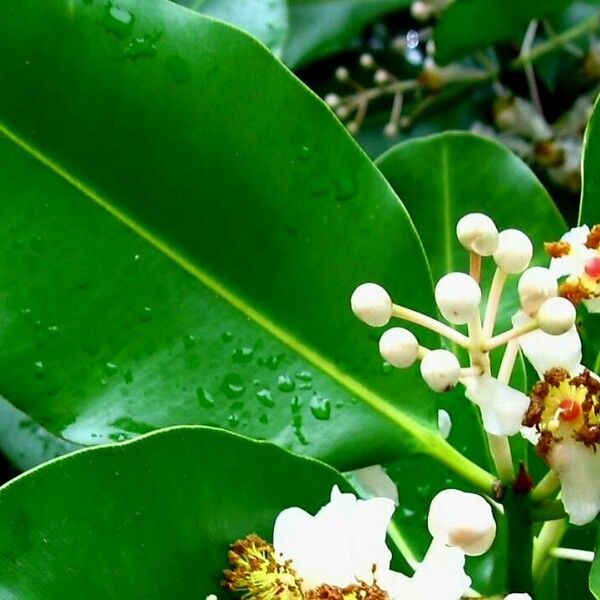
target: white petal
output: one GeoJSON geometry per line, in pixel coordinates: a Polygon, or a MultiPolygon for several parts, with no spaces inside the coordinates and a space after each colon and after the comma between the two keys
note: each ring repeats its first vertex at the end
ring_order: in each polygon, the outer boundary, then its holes
{"type": "Polygon", "coordinates": [[[352,471],[348,473],[350,480],[362,489],[359,491],[364,491],[366,496],[388,498],[392,500],[397,507],[398,503],[398,490],[396,485],[380,464],[367,467],[352,471]]]}
{"type": "Polygon", "coordinates": [[[523,427],[520,429],[520,433],[523,438],[534,445],[537,445],[540,435],[538,431],[533,427],[523,427]]]}
{"type": "Polygon", "coordinates": [[[599,313],[600,311],[600,297],[596,298],[595,298],[588,300],[584,300],[583,302],[587,309],[589,313],[599,313]]]}
{"type": "Polygon", "coordinates": [[[554,446],[548,456],[550,467],[556,471],[561,482],[561,497],[571,523],[581,525],[591,522],[600,511],[600,453],[586,447],[581,443],[568,438],[554,446]]]}
{"type": "Polygon", "coordinates": [[[429,600],[433,598],[437,600],[459,600],[469,588],[471,580],[464,571],[465,560],[464,555],[459,549],[446,546],[443,542],[434,540],[429,548],[423,561],[417,568],[402,596],[395,596],[393,600],[429,600]]]}
{"type": "Polygon", "coordinates": [[[590,228],[586,225],[581,225],[583,226],[573,228],[567,232],[561,237],[561,241],[567,242],[573,245],[584,245],[590,232],[590,228]]]}
{"type": "Polygon", "coordinates": [[[385,543],[387,527],[394,511],[394,503],[386,498],[375,498],[367,500],[359,500],[352,494],[341,493],[336,487],[332,490],[331,501],[313,516],[298,508],[285,509],[276,519],[273,538],[273,545],[280,560],[291,560],[298,573],[303,579],[307,588],[312,588],[325,583],[343,588],[359,580],[369,583],[373,582],[373,567],[379,572],[387,572],[392,555],[385,543]]]}
{"type": "Polygon", "coordinates": [[[530,403],[528,396],[488,375],[468,378],[465,382],[466,388],[465,396],[479,406],[481,410],[484,428],[489,433],[495,435],[513,435],[519,432],[524,415],[530,403]]]}
{"type": "MultiPolygon", "coordinates": [[[[548,369],[561,367],[567,370],[571,375],[575,375],[582,359],[581,341],[575,326],[559,336],[548,335],[540,330],[533,331],[517,339],[523,353],[535,369],[542,379],[544,374],[548,369]]],[[[512,318],[513,326],[518,327],[531,322],[532,318],[522,311],[518,311],[512,318]]]]}
{"type": "Polygon", "coordinates": [[[531,596],[529,594],[525,593],[511,593],[504,598],[504,600],[532,600],[531,596]]]}

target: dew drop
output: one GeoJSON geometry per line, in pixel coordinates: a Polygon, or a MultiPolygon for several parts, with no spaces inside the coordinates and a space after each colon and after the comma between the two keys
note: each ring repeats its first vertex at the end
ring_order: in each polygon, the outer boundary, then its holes
{"type": "Polygon", "coordinates": [[[108,1],[102,17],[102,23],[105,29],[120,39],[122,39],[130,35],[133,27],[134,19],[132,13],[108,1]]]}
{"type": "Polygon", "coordinates": [[[226,331],[228,332],[224,332],[221,334],[221,338],[222,342],[227,343],[233,340],[234,335],[232,332],[226,331]]]}
{"type": "Polygon", "coordinates": [[[295,377],[301,381],[307,382],[311,382],[312,380],[312,376],[311,372],[307,370],[303,370],[296,375],[297,376],[295,377]]]}
{"type": "Polygon", "coordinates": [[[148,322],[152,320],[153,314],[152,308],[148,306],[144,306],[141,313],[140,318],[143,322],[148,322]]]}
{"type": "Polygon", "coordinates": [[[36,361],[34,364],[34,370],[35,374],[38,378],[42,378],[45,376],[46,372],[45,366],[43,362],[41,361],[36,361]]]}
{"type": "Polygon", "coordinates": [[[232,354],[232,358],[234,362],[239,363],[247,363],[251,362],[254,352],[254,348],[250,347],[242,347],[234,349],[232,354]]]}
{"type": "Polygon", "coordinates": [[[191,334],[186,334],[183,339],[183,343],[185,348],[187,349],[191,349],[195,347],[196,346],[196,342],[195,337],[191,334]]]}
{"type": "Polygon", "coordinates": [[[228,423],[230,427],[234,428],[238,426],[240,421],[240,416],[236,413],[231,413],[228,417],[228,423]]]}
{"type": "Polygon", "coordinates": [[[270,370],[274,371],[278,369],[285,357],[282,353],[278,355],[273,355],[266,358],[261,358],[259,361],[259,365],[267,368],[270,370]]]}
{"type": "Polygon", "coordinates": [[[293,392],[295,389],[295,384],[292,378],[287,374],[279,374],[277,382],[277,386],[280,391],[287,393],[293,392]]]}
{"type": "Polygon", "coordinates": [[[157,52],[157,43],[161,36],[161,33],[151,33],[136,38],[131,41],[125,49],[124,53],[126,57],[135,60],[144,57],[153,57],[157,52]]]}
{"type": "Polygon", "coordinates": [[[114,375],[118,369],[117,365],[111,362],[106,362],[104,366],[104,369],[107,375],[114,375]]]}
{"type": "Polygon", "coordinates": [[[221,389],[225,394],[228,398],[232,399],[240,397],[245,391],[245,387],[242,379],[239,375],[235,374],[227,374],[224,379],[221,386],[221,389]]]}
{"type": "Polygon", "coordinates": [[[256,392],[256,397],[262,405],[268,407],[272,407],[276,405],[272,397],[270,390],[266,388],[262,388],[256,392]]]}
{"type": "Polygon", "coordinates": [[[390,374],[393,370],[393,366],[389,363],[386,361],[385,360],[382,364],[382,372],[387,375],[388,374],[390,374]]]}
{"type": "Polygon", "coordinates": [[[207,390],[202,387],[198,387],[196,390],[196,396],[199,403],[202,407],[207,408],[213,408],[215,404],[214,398],[207,390]]]}
{"type": "Polygon", "coordinates": [[[314,395],[311,399],[310,404],[310,409],[314,417],[319,420],[329,420],[331,413],[331,404],[329,399],[323,397],[318,395],[314,395]]]}

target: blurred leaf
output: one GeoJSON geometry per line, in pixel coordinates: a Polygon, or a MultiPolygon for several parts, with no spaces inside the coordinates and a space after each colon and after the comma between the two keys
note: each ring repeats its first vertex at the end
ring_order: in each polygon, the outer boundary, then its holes
{"type": "Polygon", "coordinates": [[[496,0],[455,0],[442,14],[434,30],[434,38],[436,45],[436,61],[443,65],[453,61],[475,51],[496,43],[511,40],[520,43],[529,21],[547,16],[569,4],[571,0],[529,0],[525,3],[521,0],[504,0],[500,3],[496,0]]]}
{"type": "Polygon", "coordinates": [[[291,68],[297,68],[315,60],[335,53],[348,47],[354,38],[359,35],[363,28],[383,15],[410,6],[412,0],[289,0],[290,33],[283,54],[283,60],[291,68]]]}
{"type": "Polygon", "coordinates": [[[298,506],[314,514],[328,500],[333,485],[348,489],[347,483],[336,471],[316,461],[297,457],[273,445],[255,442],[226,432],[200,427],[182,427],[158,432],[129,443],[85,450],[42,466],[0,488],[0,597],[23,600],[143,598],[147,600],[184,597],[204,598],[210,594],[229,597],[220,586],[229,544],[253,532],[271,541],[275,517],[286,507],[298,506]]]}
{"type": "Polygon", "coordinates": [[[277,56],[281,55],[288,31],[288,10],[286,0],[172,0],[179,4],[206,15],[225,21],[249,33],[267,45],[277,56]]]}
{"type": "MultiPolygon", "coordinates": [[[[416,232],[397,196],[323,103],[312,94],[263,47],[235,29],[162,0],[122,0],[118,6],[70,0],[6,5],[0,23],[0,148],[0,230],[5,243],[0,271],[2,348],[0,352],[0,387],[5,397],[48,430],[77,443],[89,445],[121,440],[170,424],[207,424],[234,429],[352,468],[394,456],[401,450],[440,448],[433,403],[416,369],[387,373],[377,353],[377,334],[351,315],[349,299],[354,287],[365,281],[378,281],[411,307],[434,311],[429,269],[416,232]],[[151,54],[131,56],[130,51],[149,32],[162,32],[151,54]]],[[[435,335],[423,337],[424,343],[437,343],[435,335]]]]}

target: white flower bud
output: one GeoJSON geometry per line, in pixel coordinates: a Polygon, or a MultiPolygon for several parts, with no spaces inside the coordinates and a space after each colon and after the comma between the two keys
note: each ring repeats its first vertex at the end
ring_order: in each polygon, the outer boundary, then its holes
{"type": "Polygon", "coordinates": [[[470,556],[478,556],[488,551],[494,540],[496,532],[496,526],[490,505],[480,496],[453,489],[446,489],[437,494],[431,503],[428,518],[428,527],[433,539],[440,539],[449,546],[458,547],[466,554],[470,556]]]}
{"type": "Polygon", "coordinates": [[[441,392],[448,391],[457,385],[460,374],[460,365],[458,360],[454,354],[444,349],[438,349],[427,353],[422,360],[420,367],[420,371],[424,380],[431,389],[437,392],[441,392]]]}
{"type": "Polygon", "coordinates": [[[335,74],[335,78],[340,82],[345,82],[349,80],[350,76],[348,69],[345,67],[341,66],[336,69],[335,74]]]}
{"type": "Polygon", "coordinates": [[[499,241],[499,235],[496,226],[491,218],[486,215],[479,213],[473,213],[463,216],[458,222],[456,228],[456,233],[460,242],[467,250],[472,251],[482,256],[490,256],[496,251],[499,241]]]}
{"type": "Polygon", "coordinates": [[[364,283],[357,287],[353,293],[351,299],[351,306],[352,310],[357,317],[369,325],[375,327],[386,325],[390,320],[392,313],[392,299],[384,288],[374,283],[364,283]]]}
{"type": "Polygon", "coordinates": [[[504,600],[532,600],[531,596],[529,594],[525,593],[512,593],[505,596],[504,600]]]}
{"type": "Polygon", "coordinates": [[[539,324],[541,330],[551,335],[560,335],[566,332],[573,327],[576,317],[576,311],[574,306],[567,298],[558,297],[547,299],[540,307],[537,316],[539,324]]]}
{"type": "Polygon", "coordinates": [[[524,271],[519,280],[518,285],[518,291],[522,308],[527,314],[532,315],[536,313],[544,302],[550,298],[556,297],[558,293],[558,285],[556,277],[547,268],[534,266],[524,271]]]}
{"type": "Polygon", "coordinates": [[[433,8],[426,2],[422,0],[417,0],[411,4],[410,8],[411,16],[416,20],[421,22],[425,22],[431,18],[433,12],[433,8]]]}
{"type": "Polygon", "coordinates": [[[375,62],[373,56],[369,53],[364,53],[360,56],[359,60],[360,66],[366,69],[370,69],[374,67],[375,66],[375,62]]]}
{"type": "Polygon", "coordinates": [[[375,73],[373,78],[375,83],[378,85],[383,85],[389,81],[390,77],[390,75],[388,71],[380,68],[375,73]]]}
{"type": "Polygon", "coordinates": [[[395,138],[398,134],[398,126],[396,123],[392,122],[388,122],[385,126],[383,131],[385,136],[390,139],[395,138]]]}
{"type": "Polygon", "coordinates": [[[481,298],[481,290],[477,282],[470,276],[463,273],[455,272],[443,276],[438,282],[435,288],[435,298],[437,305],[445,319],[454,324],[466,324],[477,313],[481,298]]]}
{"type": "Polygon", "coordinates": [[[511,274],[520,273],[527,268],[533,255],[533,247],[529,238],[521,231],[514,229],[508,229],[499,233],[499,242],[498,247],[493,254],[494,259],[498,267],[505,272],[511,274]]]}
{"type": "Polygon", "coordinates": [[[325,102],[330,108],[334,109],[338,107],[340,103],[341,100],[339,95],[332,93],[330,93],[325,96],[324,100],[325,102]]]}
{"type": "Polygon", "coordinates": [[[406,368],[411,366],[417,360],[419,349],[419,344],[416,338],[411,332],[406,329],[398,327],[394,327],[384,332],[379,341],[379,348],[381,356],[389,363],[398,368],[406,368]]]}

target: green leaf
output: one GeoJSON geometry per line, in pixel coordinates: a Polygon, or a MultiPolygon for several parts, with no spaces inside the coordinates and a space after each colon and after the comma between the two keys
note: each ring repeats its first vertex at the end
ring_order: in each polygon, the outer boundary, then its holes
{"type": "MultiPolygon", "coordinates": [[[[416,369],[388,374],[377,355],[377,334],[352,316],[348,299],[358,283],[376,280],[409,305],[431,313],[434,309],[428,266],[417,234],[397,196],[328,109],[261,45],[238,30],[163,0],[122,0],[117,4],[69,0],[6,5],[0,25],[0,223],[4,252],[0,268],[2,347],[0,351],[0,392],[49,431],[81,444],[99,444],[175,424],[212,424],[270,440],[348,468],[385,459],[404,449],[445,449],[432,425],[436,411],[416,369]],[[128,50],[152,31],[161,33],[151,54],[132,56],[128,50]]],[[[422,336],[423,343],[436,343],[436,336],[422,336]]]]}
{"type": "Polygon", "coordinates": [[[546,16],[567,6],[571,0],[529,0],[525,2],[518,0],[504,0],[500,3],[496,0],[455,0],[442,14],[439,22],[434,29],[434,38],[436,45],[436,61],[442,64],[446,64],[470,53],[496,43],[510,40],[520,42],[529,21],[546,16]]]}
{"type": "Polygon", "coordinates": [[[210,428],[180,427],[154,433],[129,443],[85,450],[56,460],[15,479],[0,490],[0,597],[23,600],[64,598],[134,598],[155,599],[192,597],[203,598],[212,593],[225,596],[220,586],[229,544],[253,532],[271,541],[275,517],[286,507],[297,506],[313,513],[327,502],[333,485],[348,489],[346,481],[336,472],[322,463],[292,455],[274,445],[250,441],[246,438],[210,428]]]}
{"type": "Polygon", "coordinates": [[[0,398],[0,452],[19,470],[24,471],[79,448],[77,445],[54,436],[44,429],[29,417],[17,409],[5,400],[0,398]]]}
{"type": "Polygon", "coordinates": [[[594,559],[590,569],[589,578],[589,588],[593,596],[596,600],[600,600],[600,553],[598,550],[600,547],[600,540],[596,542],[596,546],[594,559]]]}
{"type": "Polygon", "coordinates": [[[586,129],[583,146],[582,169],[582,192],[579,219],[579,225],[587,224],[590,226],[600,222],[600,170],[597,165],[600,165],[600,111],[598,99],[595,104],[593,112],[586,129]]]}
{"type": "Polygon", "coordinates": [[[231,0],[174,0],[179,4],[207,15],[227,22],[249,33],[261,41],[268,47],[273,50],[276,55],[280,57],[288,31],[288,9],[286,0],[231,0]]]}
{"type": "Polygon", "coordinates": [[[365,26],[387,13],[406,8],[411,4],[411,0],[345,0],[341,2],[337,0],[289,0],[290,33],[283,54],[283,60],[291,68],[297,68],[317,59],[333,54],[348,47],[365,26]]]}

